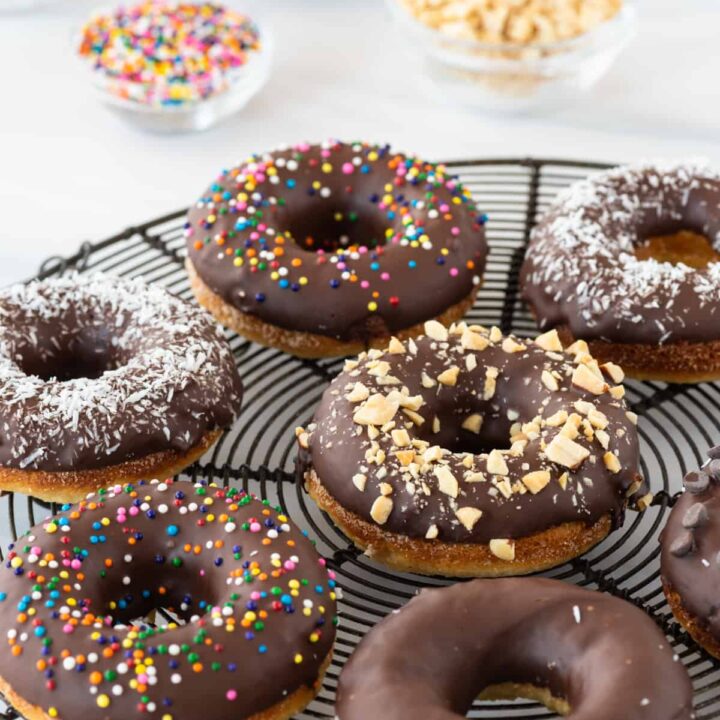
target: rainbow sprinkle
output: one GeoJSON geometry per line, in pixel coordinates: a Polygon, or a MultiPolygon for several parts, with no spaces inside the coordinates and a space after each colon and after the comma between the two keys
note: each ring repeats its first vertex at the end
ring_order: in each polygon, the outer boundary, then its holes
{"type": "Polygon", "coordinates": [[[83,29],[78,51],[106,81],[110,92],[119,97],[145,105],[158,107],[175,106],[201,101],[227,90],[254,54],[262,49],[258,28],[250,18],[220,5],[209,3],[170,3],[149,1],[128,8],[120,7],[110,14],[101,14],[92,18],[83,29]]]}

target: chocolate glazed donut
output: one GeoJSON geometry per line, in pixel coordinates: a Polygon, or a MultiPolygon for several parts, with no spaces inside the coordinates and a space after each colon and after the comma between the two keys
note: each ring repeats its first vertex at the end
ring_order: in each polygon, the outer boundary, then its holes
{"type": "Polygon", "coordinates": [[[487,251],[482,217],[465,188],[442,167],[391,151],[388,146],[331,142],[320,145],[302,145],[253,157],[222,174],[189,212],[187,228],[188,270],[197,299],[225,325],[252,340],[305,357],[351,354],[387,341],[391,334],[403,336],[420,333],[423,322],[436,317],[447,324],[463,315],[471,305],[483,273],[487,251]]]}
{"type": "Polygon", "coordinates": [[[233,421],[241,403],[241,385],[231,351],[221,330],[204,312],[157,287],[149,287],[140,282],[100,275],[77,275],[17,286],[0,292],[0,489],[25,492],[50,501],[73,501],[100,487],[161,474],[173,475],[200,457],[233,421]]]}
{"type": "Polygon", "coordinates": [[[689,473],[684,480],[684,493],[673,507],[661,537],[661,574],[664,590],[673,614],[699,645],[716,657],[720,659],[720,619],[717,611],[720,594],[720,446],[710,450],[710,461],[700,470],[689,473]]]}
{"type": "Polygon", "coordinates": [[[522,293],[542,329],[557,328],[566,343],[578,337],[587,341],[594,356],[620,364],[629,375],[640,379],[689,382],[720,379],[720,173],[700,165],[678,164],[653,164],[616,168],[579,183],[560,194],[533,233],[521,274],[522,293]],[[663,263],[641,253],[651,238],[670,241],[674,239],[678,252],[663,263]],[[705,251],[692,255],[699,239],[705,251]]]}
{"type": "Polygon", "coordinates": [[[309,493],[355,543],[376,559],[400,570],[458,576],[486,576],[523,574],[560,564],[588,550],[622,522],[628,498],[641,490],[636,416],[625,406],[622,370],[614,365],[599,366],[581,342],[565,351],[554,330],[532,341],[503,336],[499,330],[458,323],[448,329],[433,320],[426,324],[427,335],[404,343],[394,339],[385,351],[373,350],[351,361],[327,389],[308,429],[298,429],[300,467],[309,493]]]}
{"type": "Polygon", "coordinates": [[[556,581],[541,579],[505,579],[501,580],[478,580],[441,589],[424,590],[399,611],[380,622],[364,639],[341,673],[338,690],[337,713],[339,720],[418,720],[456,720],[464,717],[475,699],[533,698],[573,720],[688,720],[692,719],[692,682],[663,634],[646,614],[623,600],[556,581]]]}
{"type": "Polygon", "coordinates": [[[155,482],[104,490],[28,531],[11,549],[0,575],[0,633],[8,648],[0,672],[0,691],[29,720],[130,720],[150,717],[166,720],[284,720],[301,711],[317,691],[332,651],[335,634],[335,581],[309,540],[278,509],[235,490],[187,483],[155,482]],[[163,627],[138,620],[162,607],[180,620],[163,627]]]}

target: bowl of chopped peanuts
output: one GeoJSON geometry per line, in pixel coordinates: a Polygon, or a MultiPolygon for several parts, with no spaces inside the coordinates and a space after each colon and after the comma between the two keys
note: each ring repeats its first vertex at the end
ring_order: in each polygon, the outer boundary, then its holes
{"type": "Polygon", "coordinates": [[[408,40],[424,80],[435,95],[439,93],[459,103],[487,110],[513,113],[540,111],[569,103],[595,84],[608,70],[635,33],[637,22],[636,7],[631,0],[460,0],[385,0],[408,40]]]}

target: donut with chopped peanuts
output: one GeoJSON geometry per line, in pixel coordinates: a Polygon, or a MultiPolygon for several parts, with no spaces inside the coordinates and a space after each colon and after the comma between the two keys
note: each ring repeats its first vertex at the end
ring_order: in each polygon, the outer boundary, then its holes
{"type": "Polygon", "coordinates": [[[396,569],[449,576],[496,576],[525,574],[560,564],[587,551],[621,524],[630,497],[639,498],[645,506],[651,500],[639,475],[637,417],[625,406],[622,369],[612,364],[599,365],[581,341],[565,349],[554,330],[532,340],[503,335],[500,330],[461,322],[449,328],[430,320],[422,337],[404,342],[394,339],[385,350],[372,350],[346,362],[343,371],[327,389],[309,427],[297,429],[300,466],[308,492],[350,539],[376,559],[396,569]]]}
{"type": "Polygon", "coordinates": [[[720,379],[720,202],[720,172],[695,162],[655,162],[613,169],[576,184],[561,193],[534,230],[521,272],[522,296],[530,306],[541,330],[556,328],[565,343],[583,338],[596,358],[621,365],[629,376],[637,379],[687,383],[720,379]]]}

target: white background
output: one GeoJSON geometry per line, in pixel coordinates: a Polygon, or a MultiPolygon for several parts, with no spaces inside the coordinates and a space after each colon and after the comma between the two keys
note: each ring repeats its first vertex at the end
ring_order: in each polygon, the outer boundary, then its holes
{"type": "Polygon", "coordinates": [[[571,107],[550,116],[508,120],[445,105],[420,91],[402,43],[380,0],[234,0],[237,6],[261,11],[271,22],[276,39],[275,63],[269,85],[242,113],[203,135],[158,136],[134,129],[95,100],[72,53],[72,33],[98,2],[83,0],[61,0],[60,4],[25,15],[0,16],[0,285],[28,277],[47,254],[70,254],[82,240],[97,239],[191,203],[221,168],[255,150],[269,149],[281,143],[334,137],[385,142],[432,159],[533,155],[618,161],[661,156],[704,156],[720,165],[720,0],[640,0],[640,34],[598,86],[571,107]]]}

